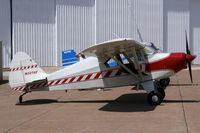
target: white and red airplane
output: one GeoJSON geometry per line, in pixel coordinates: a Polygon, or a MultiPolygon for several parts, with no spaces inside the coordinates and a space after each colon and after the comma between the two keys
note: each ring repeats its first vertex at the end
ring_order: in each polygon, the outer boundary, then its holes
{"type": "Polygon", "coordinates": [[[57,71],[50,74],[46,74],[26,53],[22,52],[18,52],[14,57],[12,61],[10,66],[9,83],[11,88],[16,91],[24,92],[19,98],[19,102],[22,103],[22,96],[27,93],[33,91],[46,91],[61,90],[84,89],[104,88],[134,85],[136,89],[144,89],[147,93],[147,99],[149,104],[154,105],[159,105],[163,100],[165,96],[165,90],[164,90],[170,81],[169,77],[181,70],[188,67],[187,66],[188,63],[190,74],[191,80],[192,82],[191,66],[191,62],[196,56],[191,55],[188,48],[187,35],[186,38],[186,46],[187,54],[183,53],[159,53],[154,45],[143,44],[131,39],[121,39],[113,40],[96,45],[86,49],[81,52],[86,58],[76,63],[57,71]]]}

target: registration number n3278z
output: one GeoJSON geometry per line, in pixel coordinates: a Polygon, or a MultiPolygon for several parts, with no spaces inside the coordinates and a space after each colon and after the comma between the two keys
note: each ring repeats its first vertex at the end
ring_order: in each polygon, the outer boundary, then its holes
{"type": "Polygon", "coordinates": [[[31,72],[26,72],[25,75],[29,75],[36,74],[39,72],[37,71],[29,71],[31,72]]]}

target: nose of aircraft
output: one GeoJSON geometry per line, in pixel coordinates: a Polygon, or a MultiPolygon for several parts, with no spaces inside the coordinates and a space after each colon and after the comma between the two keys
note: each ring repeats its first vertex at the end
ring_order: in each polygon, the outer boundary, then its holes
{"type": "Polygon", "coordinates": [[[188,54],[186,54],[185,58],[186,56],[186,61],[189,62],[193,61],[196,57],[196,56],[188,54]]]}

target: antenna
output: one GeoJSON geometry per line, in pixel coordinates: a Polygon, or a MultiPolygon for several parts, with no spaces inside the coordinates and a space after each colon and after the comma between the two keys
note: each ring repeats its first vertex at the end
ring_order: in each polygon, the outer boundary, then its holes
{"type": "Polygon", "coordinates": [[[141,42],[143,42],[143,39],[141,34],[137,26],[137,33],[139,37],[141,42]]]}
{"type": "MultiPolygon", "coordinates": [[[[140,32],[138,24],[137,23],[133,23],[135,24],[138,36],[141,42],[145,41],[143,40],[141,32],[140,32]]],[[[131,18],[132,18],[134,22],[136,22],[134,15],[131,13],[135,11],[132,11],[133,8],[132,7],[132,2],[129,0],[128,0],[129,6],[130,4],[129,9],[131,14],[131,18]]]]}

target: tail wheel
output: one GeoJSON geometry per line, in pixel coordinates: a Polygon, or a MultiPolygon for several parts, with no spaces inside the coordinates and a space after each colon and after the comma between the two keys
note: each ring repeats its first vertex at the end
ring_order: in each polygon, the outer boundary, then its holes
{"type": "Polygon", "coordinates": [[[22,103],[23,99],[23,97],[21,95],[19,98],[19,103],[22,103]]]}
{"type": "Polygon", "coordinates": [[[28,90],[26,90],[23,94],[19,96],[19,103],[22,103],[23,101],[23,96],[28,93],[32,91],[28,90]]]}
{"type": "Polygon", "coordinates": [[[160,105],[162,103],[163,99],[163,97],[161,93],[159,92],[155,92],[153,91],[149,93],[147,97],[148,101],[149,104],[152,105],[160,105]]]}
{"type": "Polygon", "coordinates": [[[163,98],[164,99],[166,95],[165,92],[166,91],[162,88],[158,87],[157,90],[159,92],[162,94],[163,98]]]}

